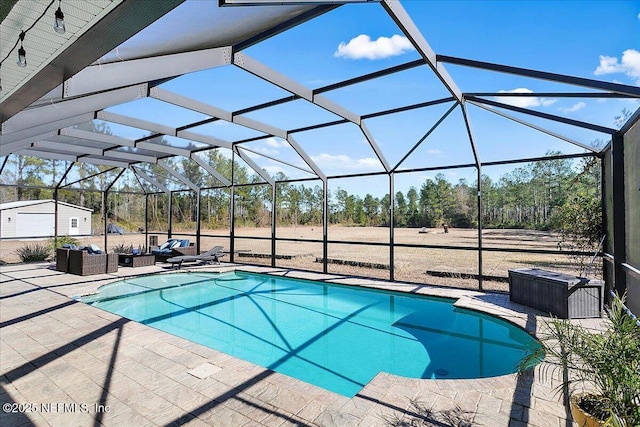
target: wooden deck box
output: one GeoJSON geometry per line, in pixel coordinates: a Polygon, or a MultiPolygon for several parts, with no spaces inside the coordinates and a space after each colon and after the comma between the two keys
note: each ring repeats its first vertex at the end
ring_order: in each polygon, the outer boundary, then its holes
{"type": "Polygon", "coordinates": [[[604,282],[600,280],[590,279],[533,268],[509,270],[509,286],[510,300],[525,305],[535,308],[561,318],[583,318],[600,317],[603,306],[604,290],[604,282]]]}

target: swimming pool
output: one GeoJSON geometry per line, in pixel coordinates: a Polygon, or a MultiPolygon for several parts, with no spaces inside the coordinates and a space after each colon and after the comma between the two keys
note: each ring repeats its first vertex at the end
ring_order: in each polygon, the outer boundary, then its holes
{"type": "Polygon", "coordinates": [[[349,397],[353,396],[379,372],[414,378],[480,378],[512,373],[520,359],[527,353],[534,351],[539,344],[523,330],[497,318],[452,306],[454,300],[421,296],[236,271],[223,274],[196,272],[156,275],[124,280],[101,287],[97,293],[81,300],[103,309],[204,345],[256,364],[349,397]]]}

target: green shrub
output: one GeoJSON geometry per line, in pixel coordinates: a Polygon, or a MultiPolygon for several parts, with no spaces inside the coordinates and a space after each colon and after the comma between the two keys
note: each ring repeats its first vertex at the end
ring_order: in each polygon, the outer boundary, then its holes
{"type": "MultiPolygon", "coordinates": [[[[122,243],[116,245],[112,247],[112,252],[115,253],[120,253],[118,254],[125,253],[130,254],[133,252],[134,248],[133,244],[128,244],[122,243]]],[[[145,253],[146,251],[146,247],[138,244],[137,248],[140,254],[141,253],[145,253]]]]}
{"type": "Polygon", "coordinates": [[[563,379],[559,386],[559,390],[572,389],[578,391],[588,390],[587,395],[577,396],[577,403],[583,410],[605,422],[604,426],[640,426],[640,357],[640,328],[633,317],[629,316],[624,305],[625,296],[620,297],[616,295],[607,311],[608,322],[605,330],[597,333],[585,326],[563,319],[553,319],[546,324],[547,331],[540,337],[542,345],[537,352],[529,355],[520,363],[519,370],[521,374],[542,359],[548,366],[542,368],[541,373],[552,378],[556,376],[563,379]]]}
{"type": "Polygon", "coordinates": [[[43,261],[50,257],[51,252],[48,246],[42,244],[34,243],[33,245],[27,244],[27,245],[16,250],[16,252],[23,262],[28,262],[43,261]]]}
{"type": "Polygon", "coordinates": [[[122,253],[132,253],[133,247],[133,245],[129,244],[121,243],[112,247],[112,252],[115,253],[121,254],[122,253]]]}
{"type": "Polygon", "coordinates": [[[57,248],[61,248],[64,244],[79,246],[79,240],[73,237],[66,235],[68,236],[61,236],[50,238],[47,243],[47,246],[51,252],[55,252],[57,248]]]}

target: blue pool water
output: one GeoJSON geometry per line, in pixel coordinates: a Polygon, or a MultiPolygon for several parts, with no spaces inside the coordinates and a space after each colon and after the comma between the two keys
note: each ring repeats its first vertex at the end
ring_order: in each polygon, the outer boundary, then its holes
{"type": "Polygon", "coordinates": [[[519,360],[540,345],[524,331],[502,320],[473,311],[454,308],[453,300],[366,289],[242,272],[216,273],[192,272],[139,277],[101,287],[98,294],[83,298],[84,301],[108,311],[199,343],[234,356],[349,397],[353,396],[380,371],[415,378],[475,378],[495,376],[514,372],[519,360]]]}

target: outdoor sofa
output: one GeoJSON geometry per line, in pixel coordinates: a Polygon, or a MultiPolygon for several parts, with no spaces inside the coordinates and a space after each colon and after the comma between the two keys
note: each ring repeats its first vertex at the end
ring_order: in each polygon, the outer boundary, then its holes
{"type": "Polygon", "coordinates": [[[104,254],[91,254],[85,250],[70,249],[64,248],[59,248],[56,252],[56,270],[64,272],[83,276],[118,272],[118,255],[114,253],[104,254]]]}

